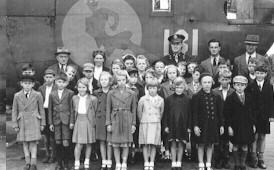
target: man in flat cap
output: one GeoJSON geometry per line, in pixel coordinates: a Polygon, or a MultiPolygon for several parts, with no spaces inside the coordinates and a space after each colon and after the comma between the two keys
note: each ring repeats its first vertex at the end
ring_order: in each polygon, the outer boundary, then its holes
{"type": "Polygon", "coordinates": [[[246,52],[243,54],[239,56],[234,59],[234,65],[233,69],[234,75],[248,75],[248,61],[252,58],[257,59],[257,61],[263,63],[267,65],[269,65],[269,63],[267,59],[263,56],[257,53],[256,50],[259,43],[259,35],[253,35],[249,34],[248,36],[247,34],[245,41],[244,41],[246,49],[246,52]]]}
{"type": "Polygon", "coordinates": [[[168,41],[170,42],[169,54],[163,57],[162,60],[165,64],[165,65],[169,65],[173,64],[173,65],[177,66],[178,62],[183,61],[184,61],[188,62],[190,59],[190,57],[186,55],[182,52],[183,44],[183,40],[186,38],[183,35],[179,34],[174,34],[168,37],[168,41]]]}
{"type": "MultiPolygon", "coordinates": [[[[48,67],[48,69],[50,69],[54,71],[57,75],[61,73],[61,72],[65,73],[68,65],[69,64],[69,60],[71,52],[67,49],[64,47],[58,47],[55,53],[57,61],[59,62],[48,67]]],[[[76,78],[77,80],[81,77],[80,76],[77,66],[76,68],[76,78]]]]}

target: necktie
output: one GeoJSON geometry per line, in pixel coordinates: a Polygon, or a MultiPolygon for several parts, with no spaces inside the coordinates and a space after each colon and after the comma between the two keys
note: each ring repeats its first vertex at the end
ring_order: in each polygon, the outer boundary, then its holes
{"type": "Polygon", "coordinates": [[[61,64],[61,71],[64,72],[65,72],[64,68],[65,68],[64,64],[61,64]]]}
{"type": "Polygon", "coordinates": [[[216,57],[214,57],[213,62],[213,66],[216,66],[217,64],[216,57]]]}
{"type": "Polygon", "coordinates": [[[178,62],[178,55],[176,54],[174,58],[176,62],[177,64],[178,62]]]}
{"type": "Polygon", "coordinates": [[[262,85],[260,83],[259,86],[260,91],[262,91],[262,85]]]}
{"type": "Polygon", "coordinates": [[[25,95],[28,100],[28,97],[29,93],[26,93],[25,95]]]}
{"type": "Polygon", "coordinates": [[[248,63],[247,64],[250,62],[251,56],[251,54],[248,59],[248,63]]]}
{"type": "Polygon", "coordinates": [[[245,102],[245,97],[243,93],[241,96],[240,94],[241,101],[244,105],[245,102]]]}

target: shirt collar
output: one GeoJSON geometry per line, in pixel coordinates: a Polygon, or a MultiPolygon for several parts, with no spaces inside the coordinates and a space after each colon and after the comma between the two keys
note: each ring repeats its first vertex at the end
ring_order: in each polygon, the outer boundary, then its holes
{"type": "Polygon", "coordinates": [[[264,84],[264,80],[260,82],[256,80],[256,81],[258,85],[263,85],[264,84]]]}
{"type": "Polygon", "coordinates": [[[251,55],[246,52],[246,57],[248,60],[250,55],[251,57],[252,58],[256,58],[256,52],[252,53],[251,55]]]}
{"type": "Polygon", "coordinates": [[[218,60],[219,62],[220,55],[216,56],[217,57],[210,56],[212,63],[215,57],[217,62],[218,60]]]}

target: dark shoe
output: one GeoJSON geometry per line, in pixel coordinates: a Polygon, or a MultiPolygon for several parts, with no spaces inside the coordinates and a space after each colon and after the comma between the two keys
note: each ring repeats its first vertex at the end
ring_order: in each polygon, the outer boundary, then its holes
{"type": "Polygon", "coordinates": [[[94,152],[92,153],[91,154],[90,160],[93,161],[97,161],[98,160],[98,156],[97,153],[94,152]]]}
{"type": "Polygon", "coordinates": [[[107,167],[101,167],[100,170],[107,170],[107,167]]]}
{"type": "Polygon", "coordinates": [[[111,166],[109,169],[107,166],[106,170],[112,170],[111,166]]]}
{"type": "Polygon", "coordinates": [[[29,170],[37,170],[37,166],[35,165],[31,165],[29,170]]]}
{"type": "Polygon", "coordinates": [[[55,168],[55,170],[62,170],[62,169],[61,165],[57,164],[55,168]]]}
{"type": "Polygon", "coordinates": [[[267,167],[264,162],[263,160],[259,160],[258,163],[258,167],[261,169],[266,169],[267,167]]]}
{"type": "Polygon", "coordinates": [[[24,168],[22,169],[25,170],[29,170],[31,165],[30,164],[26,164],[24,168]]]}
{"type": "Polygon", "coordinates": [[[50,157],[48,156],[41,161],[44,163],[49,163],[50,157]]]}

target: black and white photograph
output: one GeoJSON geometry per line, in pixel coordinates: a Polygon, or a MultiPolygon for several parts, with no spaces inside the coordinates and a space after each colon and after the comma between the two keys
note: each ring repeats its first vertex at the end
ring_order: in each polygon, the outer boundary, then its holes
{"type": "Polygon", "coordinates": [[[0,0],[0,170],[226,170],[274,170],[274,0],[0,0]]]}

